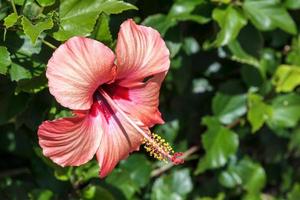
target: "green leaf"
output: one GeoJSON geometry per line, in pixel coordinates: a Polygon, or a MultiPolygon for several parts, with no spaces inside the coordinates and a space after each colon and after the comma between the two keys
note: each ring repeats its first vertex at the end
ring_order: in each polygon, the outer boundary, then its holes
{"type": "Polygon", "coordinates": [[[287,65],[283,65],[279,66],[274,75],[272,79],[272,83],[274,84],[276,88],[276,92],[290,92],[294,90],[300,83],[300,78],[299,80],[300,74],[300,67],[287,65]]]}
{"type": "Polygon", "coordinates": [[[250,65],[258,68],[259,67],[259,63],[257,59],[251,55],[246,52],[241,46],[239,42],[236,40],[235,40],[228,44],[228,47],[232,54],[231,59],[237,62],[250,65]]]}
{"type": "Polygon", "coordinates": [[[56,0],[37,0],[37,1],[41,6],[45,7],[50,6],[54,4],[56,0]]]}
{"type": "Polygon", "coordinates": [[[102,14],[99,18],[97,23],[96,26],[94,34],[93,34],[95,39],[104,43],[105,44],[110,45],[112,42],[113,41],[112,36],[110,31],[109,22],[109,16],[105,15],[107,14],[102,14]]]}
{"type": "Polygon", "coordinates": [[[15,4],[18,5],[22,6],[23,5],[25,0],[14,0],[15,4]]]}
{"type": "Polygon", "coordinates": [[[227,170],[222,172],[219,176],[219,181],[221,184],[223,186],[227,188],[234,188],[242,184],[242,180],[240,176],[237,172],[235,168],[229,167],[227,170]]]}
{"type": "Polygon", "coordinates": [[[299,127],[295,129],[294,129],[291,134],[290,140],[288,145],[289,151],[294,151],[299,157],[300,153],[300,129],[299,127]]]}
{"type": "Polygon", "coordinates": [[[275,129],[278,128],[289,128],[294,127],[297,125],[300,118],[300,95],[291,93],[290,94],[282,95],[275,98],[272,102],[272,106],[273,112],[272,117],[268,120],[268,124],[275,129]]]}
{"type": "Polygon", "coordinates": [[[29,199],[32,200],[49,200],[53,199],[54,195],[52,191],[44,189],[35,189],[29,193],[29,199]]]}
{"type": "Polygon", "coordinates": [[[254,193],[259,191],[263,189],[266,183],[266,175],[265,171],[261,165],[252,161],[251,160],[246,158],[247,159],[243,159],[239,164],[237,168],[237,172],[240,176],[242,180],[244,189],[248,191],[250,193],[254,193]]]}
{"type": "Polygon", "coordinates": [[[28,96],[27,94],[23,94],[15,95],[14,92],[14,86],[10,81],[9,79],[5,77],[1,77],[0,80],[0,124],[6,123],[17,115],[23,112],[26,107],[28,102],[28,96]]]}
{"type": "Polygon", "coordinates": [[[300,35],[298,36],[294,38],[293,37],[291,48],[286,58],[286,61],[288,64],[300,66],[300,55],[299,57],[300,53],[300,35]]]}
{"type": "Polygon", "coordinates": [[[264,187],[266,183],[266,175],[265,171],[259,163],[254,162],[248,158],[243,158],[239,163],[235,164],[229,166],[227,170],[221,173],[219,177],[219,182],[224,186],[229,188],[233,188],[240,185],[250,194],[258,194],[264,187]]]}
{"type": "Polygon", "coordinates": [[[80,181],[84,182],[87,181],[92,178],[99,178],[99,164],[97,162],[93,161],[94,162],[89,162],[85,164],[80,166],[80,167],[75,168],[75,173],[80,181]]]}
{"type": "Polygon", "coordinates": [[[205,3],[205,0],[191,0],[189,1],[178,1],[173,4],[170,10],[168,15],[173,17],[177,17],[179,18],[188,14],[192,13],[196,7],[197,6],[202,4],[205,3]]]}
{"type": "Polygon", "coordinates": [[[32,77],[32,76],[29,70],[18,64],[14,63],[12,63],[11,68],[9,70],[10,77],[12,81],[18,81],[22,79],[28,79],[32,77]]]}
{"type": "Polygon", "coordinates": [[[220,193],[217,195],[218,196],[214,198],[210,197],[201,197],[195,199],[197,200],[225,200],[225,194],[224,193],[220,193]]]}
{"type": "Polygon", "coordinates": [[[205,0],[193,0],[189,1],[178,1],[173,4],[168,14],[168,18],[171,19],[178,21],[193,21],[200,24],[204,24],[210,21],[210,19],[206,17],[200,15],[192,14],[192,13],[197,7],[198,6],[205,3],[205,0]]]}
{"type": "Polygon", "coordinates": [[[4,76],[7,72],[8,66],[12,65],[11,64],[10,54],[7,49],[6,47],[2,46],[0,46],[0,74],[4,74],[4,76]]]}
{"type": "Polygon", "coordinates": [[[300,9],[300,0],[284,0],[284,6],[289,9],[300,9]]]}
{"type": "Polygon", "coordinates": [[[142,22],[143,25],[152,27],[159,31],[161,35],[165,35],[166,33],[169,29],[177,24],[176,20],[172,18],[168,18],[166,15],[160,14],[157,14],[149,16],[142,22]]]}
{"type": "Polygon", "coordinates": [[[59,11],[60,21],[60,27],[58,32],[54,33],[54,38],[60,41],[66,40],[73,36],[79,35],[83,36],[87,36],[92,32],[99,14],[102,12],[104,12],[109,15],[110,14],[117,14],[122,12],[126,10],[137,9],[136,7],[131,4],[122,1],[114,0],[87,0],[83,1],[79,0],[61,0],[59,11]]]}
{"type": "Polygon", "coordinates": [[[81,195],[84,200],[101,200],[99,199],[108,200],[115,200],[114,196],[110,193],[110,191],[100,186],[96,185],[90,185],[86,187],[82,190],[82,195],[81,195]]]}
{"type": "Polygon", "coordinates": [[[102,3],[101,7],[102,11],[109,15],[110,14],[119,14],[123,12],[123,11],[130,10],[137,10],[139,9],[135,6],[129,3],[123,1],[117,0],[102,0],[103,3],[102,3]]]}
{"type": "Polygon", "coordinates": [[[213,169],[221,167],[225,165],[230,156],[232,156],[236,153],[238,146],[239,142],[238,137],[236,133],[222,126],[216,118],[208,117],[204,117],[202,123],[208,127],[208,130],[202,135],[202,139],[203,147],[205,151],[205,155],[199,162],[195,173],[198,174],[203,172],[209,169],[213,169]]]}
{"type": "Polygon", "coordinates": [[[126,169],[129,173],[130,171],[130,177],[133,181],[139,185],[139,187],[144,187],[148,184],[150,180],[150,176],[152,169],[150,162],[144,156],[140,154],[136,154],[132,155],[127,159],[123,161],[121,161],[120,166],[120,167],[126,169]]]}
{"type": "Polygon", "coordinates": [[[18,81],[16,89],[16,91],[14,92],[18,93],[22,91],[24,92],[31,93],[35,93],[39,92],[45,88],[47,87],[47,82],[48,82],[44,74],[41,75],[36,77],[34,77],[31,79],[25,79],[18,81]]]}
{"type": "Polygon", "coordinates": [[[236,8],[231,6],[229,6],[225,9],[223,9],[217,8],[213,10],[213,14],[212,16],[214,20],[216,20],[221,29],[217,36],[216,40],[212,43],[212,45],[218,47],[226,45],[234,40],[238,35],[241,29],[247,24],[247,20],[244,16],[242,12],[236,8]]]}
{"type": "Polygon", "coordinates": [[[193,186],[189,170],[187,169],[183,169],[181,170],[173,171],[173,173],[169,175],[165,175],[160,177],[156,179],[152,187],[151,200],[167,200],[169,199],[184,200],[187,194],[191,192],[193,188],[193,186]]]}
{"type": "Polygon", "coordinates": [[[248,107],[249,109],[247,114],[247,118],[249,121],[252,127],[252,131],[253,133],[260,129],[262,127],[266,120],[270,119],[272,117],[273,111],[271,106],[263,102],[263,98],[260,96],[256,94],[250,93],[248,96],[248,107]]]}
{"type": "Polygon", "coordinates": [[[139,188],[138,183],[131,179],[130,174],[127,170],[120,168],[116,169],[114,169],[114,171],[106,178],[106,182],[114,186],[123,192],[127,199],[132,199],[134,194],[139,190],[139,188]]]}
{"type": "Polygon", "coordinates": [[[247,99],[246,95],[242,94],[238,95],[229,95],[218,92],[214,97],[213,100],[212,104],[212,108],[214,115],[218,118],[220,122],[224,124],[228,124],[232,123],[237,119],[246,113],[247,107],[246,99],[247,99]]]}
{"type": "Polygon", "coordinates": [[[7,28],[9,28],[13,26],[18,20],[18,15],[15,13],[11,13],[11,14],[7,16],[4,20],[4,26],[7,28]]]}
{"type": "Polygon", "coordinates": [[[166,41],[166,44],[168,48],[170,51],[170,57],[173,58],[178,54],[182,46],[183,45],[179,42],[166,41]]]}
{"type": "Polygon", "coordinates": [[[275,30],[273,29],[278,28],[279,28],[287,32],[292,34],[296,34],[297,32],[296,24],[295,23],[285,8],[280,4],[280,0],[246,0],[243,4],[243,8],[245,12],[248,16],[252,23],[259,29],[263,31],[275,30]]]}
{"type": "Polygon", "coordinates": [[[35,44],[37,39],[42,32],[46,30],[51,29],[53,26],[53,22],[51,18],[47,18],[43,21],[36,23],[38,24],[33,25],[27,18],[23,16],[22,18],[22,22],[21,22],[23,27],[24,33],[28,36],[29,36],[33,44],[35,44]]]}
{"type": "Polygon", "coordinates": [[[287,200],[296,200],[300,199],[300,184],[298,183],[296,183],[293,187],[291,191],[287,194],[287,200]]]}
{"type": "Polygon", "coordinates": [[[183,48],[185,51],[187,55],[191,55],[196,53],[199,52],[200,48],[200,47],[196,39],[192,37],[186,37],[183,42],[183,48]]]}

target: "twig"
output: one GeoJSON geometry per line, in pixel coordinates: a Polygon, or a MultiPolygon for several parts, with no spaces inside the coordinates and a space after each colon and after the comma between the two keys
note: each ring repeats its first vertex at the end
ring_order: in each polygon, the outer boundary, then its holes
{"type": "MultiPolygon", "coordinates": [[[[160,168],[157,169],[152,171],[150,176],[153,177],[155,177],[159,175],[173,167],[174,165],[173,163],[169,163],[165,165],[160,168]]],[[[200,149],[199,148],[198,146],[194,146],[192,147],[185,152],[183,154],[180,158],[185,159],[200,149]]]]}
{"type": "MultiPolygon", "coordinates": [[[[169,163],[159,168],[152,171],[150,176],[153,177],[159,176],[159,175],[173,167],[174,165],[173,163],[169,163]]],[[[183,154],[180,158],[185,159],[199,150],[199,147],[197,146],[193,146],[185,152],[183,154]]],[[[241,120],[239,117],[238,119],[233,122],[230,124],[226,126],[226,128],[231,129],[240,124],[241,120]]]]}

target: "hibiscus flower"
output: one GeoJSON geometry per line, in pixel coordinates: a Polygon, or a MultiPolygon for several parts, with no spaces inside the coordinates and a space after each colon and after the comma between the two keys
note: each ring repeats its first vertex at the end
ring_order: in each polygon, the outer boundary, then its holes
{"type": "Polygon", "coordinates": [[[130,19],[121,24],[116,47],[116,55],[105,45],[95,40],[82,37],[73,37],[59,47],[53,54],[47,65],[46,75],[48,79],[50,92],[61,105],[73,110],[74,116],[45,122],[38,128],[39,143],[43,150],[43,154],[62,166],[79,166],[89,161],[96,155],[100,168],[100,177],[104,177],[113,170],[119,161],[127,157],[130,152],[138,149],[143,142],[146,149],[152,155],[160,160],[169,160],[177,164],[182,162],[178,153],[173,154],[171,147],[158,136],[150,132],[149,128],[156,124],[164,123],[158,110],[159,100],[159,91],[170,65],[169,52],[159,33],[151,28],[137,25],[130,19]]]}

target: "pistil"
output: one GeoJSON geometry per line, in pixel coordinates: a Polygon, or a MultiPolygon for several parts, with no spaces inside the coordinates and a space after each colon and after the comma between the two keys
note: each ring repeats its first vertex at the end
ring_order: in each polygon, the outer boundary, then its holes
{"type": "Polygon", "coordinates": [[[133,122],[111,98],[106,92],[106,91],[101,88],[97,89],[103,97],[104,97],[108,104],[124,118],[129,124],[135,128],[137,132],[143,136],[143,141],[141,141],[145,146],[146,151],[150,153],[150,155],[159,160],[165,161],[169,161],[176,165],[181,164],[185,161],[179,157],[183,156],[182,155],[182,153],[174,153],[174,152],[170,145],[163,139],[159,136],[156,134],[150,132],[146,132],[143,130],[133,122]]]}

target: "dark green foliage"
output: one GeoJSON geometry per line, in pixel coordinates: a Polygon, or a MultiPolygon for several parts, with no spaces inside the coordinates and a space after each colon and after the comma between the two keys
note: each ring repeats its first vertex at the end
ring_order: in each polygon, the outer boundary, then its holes
{"type": "Polygon", "coordinates": [[[0,6],[0,199],[35,200],[69,199],[104,200],[142,199],[151,200],[238,200],[300,200],[300,194],[300,47],[300,0],[94,0],[2,0],[0,6]],[[94,38],[114,49],[120,24],[127,18],[133,18],[137,23],[152,27],[158,30],[166,42],[171,54],[171,67],[161,90],[160,109],[166,122],[164,125],[154,127],[154,131],[165,138],[176,151],[186,152],[186,161],[184,165],[173,166],[159,162],[146,155],[144,151],[136,152],[120,163],[109,176],[103,179],[98,178],[98,164],[95,159],[80,167],[60,167],[44,156],[38,144],[37,128],[44,120],[70,116],[69,110],[61,107],[49,93],[45,73],[47,62],[55,48],[72,36],[79,35],[94,38]]]}

